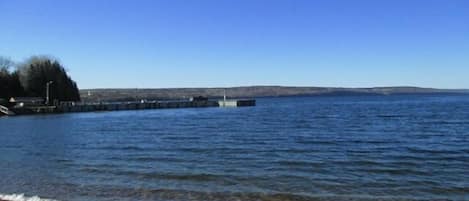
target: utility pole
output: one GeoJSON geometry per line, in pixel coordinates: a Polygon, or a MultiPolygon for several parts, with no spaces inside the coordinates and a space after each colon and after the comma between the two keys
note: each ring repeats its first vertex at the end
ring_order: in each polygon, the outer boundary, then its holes
{"type": "Polygon", "coordinates": [[[53,82],[54,81],[50,81],[46,83],[46,105],[49,105],[50,99],[50,86],[53,82]]]}

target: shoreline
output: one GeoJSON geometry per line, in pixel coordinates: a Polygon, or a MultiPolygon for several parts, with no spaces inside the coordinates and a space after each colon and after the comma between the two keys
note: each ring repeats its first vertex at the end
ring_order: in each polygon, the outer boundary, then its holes
{"type": "Polygon", "coordinates": [[[25,194],[0,194],[0,201],[56,201],[58,200],[42,198],[38,196],[25,196],[25,194]]]}

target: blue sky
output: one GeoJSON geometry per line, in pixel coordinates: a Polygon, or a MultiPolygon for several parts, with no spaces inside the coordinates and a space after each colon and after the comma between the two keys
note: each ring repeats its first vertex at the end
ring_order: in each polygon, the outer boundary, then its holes
{"type": "Polygon", "coordinates": [[[0,55],[9,57],[16,61],[21,61],[32,55],[52,55],[60,60],[81,88],[106,88],[217,87],[256,85],[321,86],[341,87],[412,86],[447,88],[469,88],[469,1],[465,0],[259,0],[86,0],[73,1],[52,0],[0,0],[0,55]]]}

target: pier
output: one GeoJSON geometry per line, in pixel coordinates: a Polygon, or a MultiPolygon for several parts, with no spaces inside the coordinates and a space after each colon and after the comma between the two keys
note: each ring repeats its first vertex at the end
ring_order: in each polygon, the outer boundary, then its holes
{"type": "Polygon", "coordinates": [[[255,106],[257,102],[251,98],[246,100],[223,100],[217,101],[213,100],[197,101],[153,101],[131,102],[120,102],[98,103],[70,103],[53,106],[39,106],[17,107],[8,108],[0,105],[0,113],[11,116],[16,115],[44,114],[65,113],[85,112],[108,111],[135,110],[160,109],[187,108],[223,107],[240,107],[255,106]]]}
{"type": "Polygon", "coordinates": [[[10,109],[4,106],[0,105],[0,115],[15,115],[15,113],[13,113],[13,112],[9,110],[10,109]]]}

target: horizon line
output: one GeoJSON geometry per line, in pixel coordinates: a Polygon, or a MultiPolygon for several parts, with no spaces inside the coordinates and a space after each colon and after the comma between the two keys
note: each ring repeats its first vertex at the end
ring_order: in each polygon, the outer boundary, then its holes
{"type": "Polygon", "coordinates": [[[384,86],[362,87],[338,87],[316,86],[294,85],[236,85],[238,86],[218,87],[163,87],[150,87],[152,88],[146,87],[105,87],[99,88],[101,87],[93,88],[79,88],[79,90],[89,90],[112,89],[227,89],[238,88],[261,87],[274,87],[295,88],[318,88],[341,89],[368,89],[391,88],[415,88],[419,89],[442,90],[469,90],[469,88],[444,88],[424,87],[407,85],[384,86]]]}

